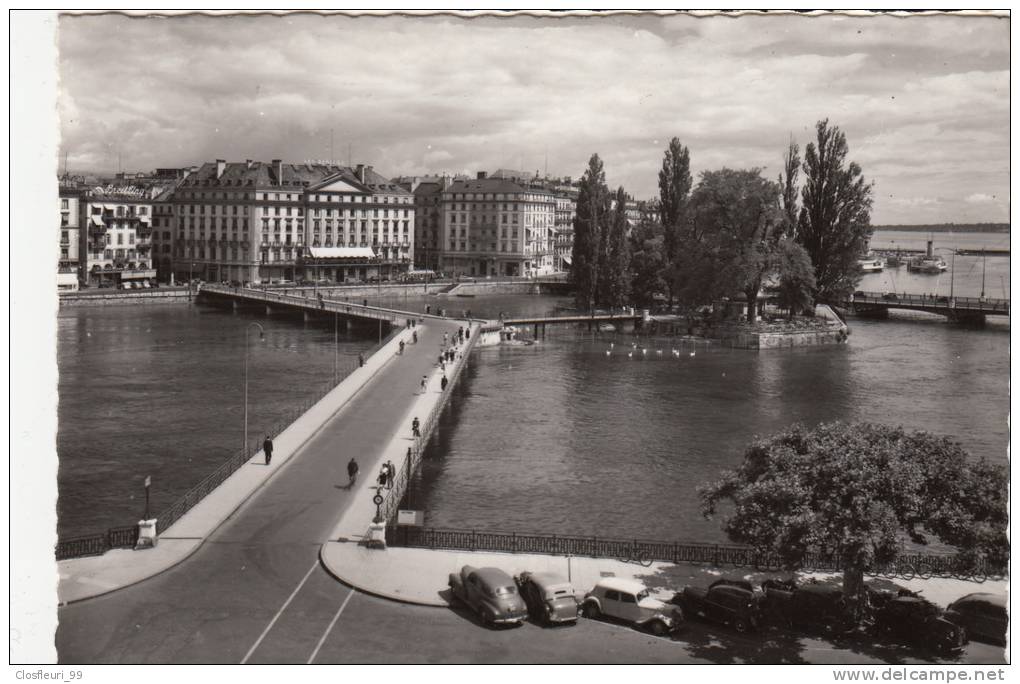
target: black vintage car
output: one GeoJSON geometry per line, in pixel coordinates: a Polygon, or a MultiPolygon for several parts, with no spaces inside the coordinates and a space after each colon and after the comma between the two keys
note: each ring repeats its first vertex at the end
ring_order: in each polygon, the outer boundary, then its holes
{"type": "Polygon", "coordinates": [[[686,618],[697,617],[729,626],[739,632],[757,629],[760,623],[760,595],[756,593],[748,582],[736,580],[719,579],[706,588],[688,586],[674,595],[670,602],[681,607],[686,618]]]}
{"type": "Polygon", "coordinates": [[[942,611],[938,606],[916,595],[907,593],[889,599],[875,607],[873,614],[873,629],[876,634],[893,639],[899,642],[932,650],[944,655],[952,655],[962,651],[967,642],[965,629],[944,618],[942,611]]]}
{"type": "Polygon", "coordinates": [[[979,593],[971,593],[951,603],[944,614],[946,619],[964,628],[970,638],[994,644],[1005,646],[1009,618],[1007,613],[1006,598],[1005,594],[979,593]]]}
{"type": "Polygon", "coordinates": [[[830,635],[844,634],[856,629],[856,621],[840,587],[821,583],[809,583],[797,586],[794,582],[769,580],[763,583],[764,597],[762,601],[762,613],[766,621],[771,624],[784,627],[800,627],[830,635]]]}

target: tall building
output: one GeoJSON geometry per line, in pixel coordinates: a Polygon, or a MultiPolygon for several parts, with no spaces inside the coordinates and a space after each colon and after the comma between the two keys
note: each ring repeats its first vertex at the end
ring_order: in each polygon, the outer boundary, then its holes
{"type": "Polygon", "coordinates": [[[130,185],[125,186],[107,185],[88,189],[82,197],[82,234],[79,241],[79,278],[82,283],[95,287],[116,286],[127,283],[151,281],[157,276],[151,261],[152,197],[160,192],[158,188],[141,188],[130,185]]]}
{"type": "Polygon", "coordinates": [[[152,207],[152,265],[157,273],[156,277],[159,282],[170,283],[174,281],[173,272],[174,236],[176,228],[174,195],[178,186],[176,182],[169,185],[153,198],[152,207]]]}
{"type": "Polygon", "coordinates": [[[62,179],[59,186],[60,225],[59,230],[59,253],[57,275],[57,284],[59,290],[77,290],[79,286],[79,247],[81,231],[81,189],[74,183],[66,182],[62,179]]]}
{"type": "Polygon", "coordinates": [[[280,159],[267,163],[249,160],[239,164],[221,160],[205,164],[183,179],[174,195],[175,230],[173,268],[176,279],[194,277],[209,281],[250,282],[313,280],[347,280],[386,277],[408,268],[413,257],[413,205],[410,193],[377,173],[369,166],[358,165],[355,169],[329,164],[284,164],[280,159]]]}
{"type": "Polygon", "coordinates": [[[441,206],[443,219],[441,269],[448,274],[489,277],[508,276],[535,276],[553,272],[554,268],[551,238],[555,223],[556,204],[554,194],[540,186],[521,181],[489,177],[480,171],[476,179],[455,181],[441,193],[441,206]]]}

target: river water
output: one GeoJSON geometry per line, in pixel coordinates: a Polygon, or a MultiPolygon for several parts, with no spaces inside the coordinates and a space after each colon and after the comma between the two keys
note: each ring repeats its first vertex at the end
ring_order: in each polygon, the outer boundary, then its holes
{"type": "MultiPolygon", "coordinates": [[[[852,334],[847,345],[759,353],[700,345],[675,357],[668,342],[649,343],[647,355],[625,356],[633,337],[553,326],[537,346],[477,349],[410,493],[408,506],[425,511],[428,525],[557,533],[724,542],[718,523],[700,517],[696,488],[737,463],[750,440],[800,421],[807,426],[834,419],[881,421],[950,436],[974,454],[1005,463],[1008,438],[1009,326],[993,319],[984,330],[965,329],[907,314],[885,321],[851,320],[852,334]]],[[[60,535],[89,533],[136,521],[141,513],[142,479],[154,476],[153,512],[172,502],[241,445],[244,327],[257,320],[266,327],[265,341],[251,333],[249,431],[253,440],[297,403],[312,398],[333,375],[333,330],[289,319],[256,317],[197,306],[152,306],[64,309],[59,313],[58,512],[60,535]]],[[[408,309],[471,309],[474,315],[554,313],[570,304],[569,298],[504,295],[480,297],[400,297],[388,301],[408,309]]],[[[988,296],[1001,296],[988,285],[1001,276],[1008,287],[1008,258],[956,257],[955,294],[979,294],[983,266],[988,296]]],[[[860,290],[937,291],[945,277],[909,275],[902,269],[866,276],[860,290]]],[[[350,367],[375,338],[340,333],[340,367],[350,367]]]]}

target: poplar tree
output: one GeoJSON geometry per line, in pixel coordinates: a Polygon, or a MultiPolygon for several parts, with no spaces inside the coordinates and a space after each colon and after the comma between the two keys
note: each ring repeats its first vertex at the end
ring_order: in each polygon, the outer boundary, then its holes
{"type": "Polygon", "coordinates": [[[805,178],[798,224],[797,239],[811,257],[816,279],[815,301],[838,300],[853,291],[861,277],[861,271],[857,261],[865,251],[872,232],[870,221],[872,184],[866,183],[859,165],[847,159],[848,147],[844,133],[826,119],[816,124],[817,140],[807,145],[803,167],[805,178]]]}
{"type": "Polygon", "coordinates": [[[600,305],[612,307],[622,307],[628,300],[630,292],[630,249],[628,237],[628,222],[626,212],[627,195],[621,186],[615,193],[614,201],[615,206],[610,216],[610,222],[604,232],[605,238],[605,250],[600,271],[600,290],[598,301],[600,305]]]}
{"type": "Polygon", "coordinates": [[[578,308],[593,309],[598,292],[599,271],[600,261],[599,254],[605,243],[604,230],[610,213],[610,201],[609,192],[606,186],[603,164],[597,153],[593,154],[589,161],[588,167],[580,181],[574,223],[574,239],[572,251],[571,276],[575,289],[575,301],[578,308]]]}
{"type": "MultiPolygon", "coordinates": [[[[690,172],[689,149],[681,144],[678,138],[674,137],[670,141],[664,156],[662,166],[658,176],[660,193],[659,202],[660,221],[664,232],[665,260],[667,270],[675,273],[683,238],[686,207],[692,186],[692,178],[690,172]]],[[[667,281],[670,291],[670,300],[673,301],[674,277],[668,277],[667,281]]]]}

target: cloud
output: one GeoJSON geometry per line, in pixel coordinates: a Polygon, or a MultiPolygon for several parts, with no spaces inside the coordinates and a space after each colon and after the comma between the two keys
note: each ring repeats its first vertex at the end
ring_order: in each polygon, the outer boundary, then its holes
{"type": "Polygon", "coordinates": [[[663,17],[649,15],[548,19],[512,18],[289,16],[134,18],[111,15],[61,18],[59,27],[62,145],[72,168],[116,169],[118,153],[128,169],[197,164],[216,158],[309,159],[333,156],[368,163],[389,174],[524,167],[577,177],[594,151],[605,159],[608,180],[642,198],[655,196],[662,153],[670,137],[677,136],[691,149],[693,170],[758,166],[775,176],[790,134],[803,146],[812,138],[815,121],[827,117],[846,132],[852,157],[876,185],[876,222],[921,222],[958,219],[944,211],[988,209],[987,220],[1003,220],[1004,204],[970,204],[964,199],[982,192],[1008,198],[1009,69],[1008,20],[958,17],[663,17]],[[885,199],[936,195],[939,203],[907,205],[885,199]]]}
{"type": "Polygon", "coordinates": [[[996,197],[994,195],[990,195],[982,193],[976,193],[966,197],[965,201],[969,203],[987,203],[996,201],[996,197]]]}

